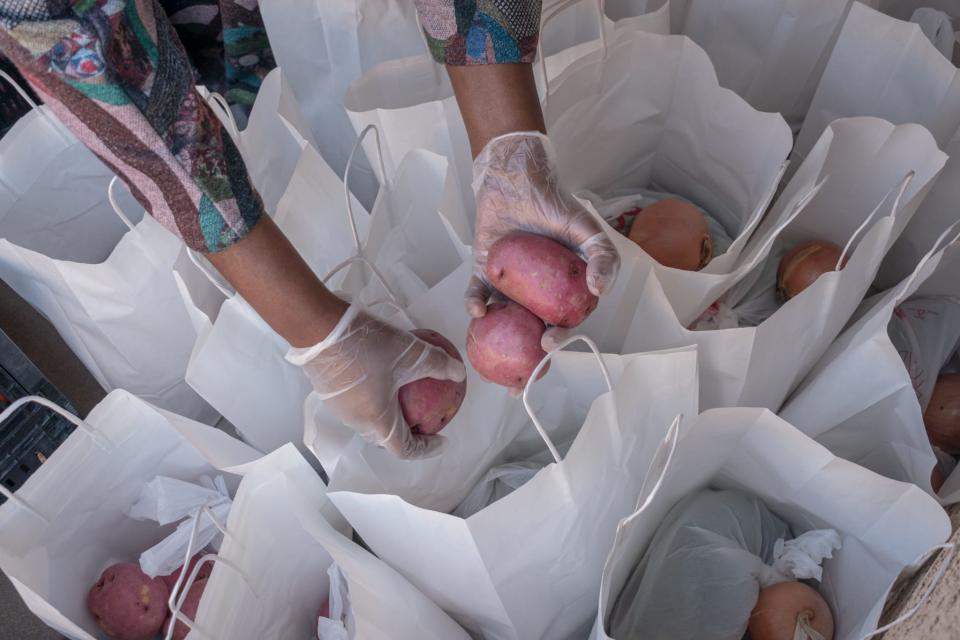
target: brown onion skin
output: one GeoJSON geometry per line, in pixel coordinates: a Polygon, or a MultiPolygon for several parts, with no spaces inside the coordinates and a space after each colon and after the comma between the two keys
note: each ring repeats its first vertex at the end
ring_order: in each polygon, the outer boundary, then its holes
{"type": "MultiPolygon", "coordinates": [[[[414,433],[432,435],[440,432],[457,413],[465,397],[466,391],[466,380],[459,382],[429,378],[424,378],[407,384],[400,388],[398,395],[404,420],[414,433]]],[[[427,329],[418,329],[411,332],[429,344],[442,348],[448,355],[462,362],[462,357],[454,345],[440,333],[427,329]]]]}
{"type": "MultiPolygon", "coordinates": [[[[521,305],[508,301],[489,304],[485,316],[472,320],[468,328],[467,345],[468,359],[479,374],[487,381],[511,388],[523,388],[538,363],[547,355],[541,346],[541,340],[546,328],[542,320],[521,305]]],[[[546,373],[548,366],[540,372],[540,377],[546,373]]]]}
{"type": "Polygon", "coordinates": [[[951,455],[960,455],[960,374],[948,373],[939,376],[933,390],[930,402],[924,414],[924,421],[928,437],[932,444],[951,455]]]}
{"type": "Polygon", "coordinates": [[[832,640],[834,633],[834,620],[828,604],[816,590],[800,582],[785,582],[763,589],[751,614],[749,622],[749,636],[751,640],[793,640],[798,618],[805,613],[809,614],[809,624],[827,640],[832,640]]]}
{"type": "Polygon", "coordinates": [[[939,492],[946,480],[946,478],[940,468],[938,464],[933,467],[931,474],[931,485],[934,491],[935,492],[939,492]]]}
{"type": "MultiPolygon", "coordinates": [[[[818,241],[803,242],[796,246],[781,259],[777,274],[778,291],[784,300],[788,300],[798,295],[804,290],[810,286],[823,274],[836,270],[838,262],[842,254],[842,249],[833,243],[818,241]]],[[[845,259],[841,269],[847,263],[845,259]]]]}
{"type": "Polygon", "coordinates": [[[599,298],[589,291],[586,277],[587,263],[565,246],[547,237],[535,234],[517,232],[504,236],[490,247],[487,258],[486,275],[491,284],[506,297],[525,307],[547,323],[566,328],[576,327],[584,321],[597,306],[599,298]]]}
{"type": "Polygon", "coordinates": [[[677,199],[665,199],[639,210],[631,226],[628,237],[661,265],[682,270],[698,271],[708,264],[712,257],[712,243],[708,223],[702,213],[693,205],[685,201],[677,199]]]}

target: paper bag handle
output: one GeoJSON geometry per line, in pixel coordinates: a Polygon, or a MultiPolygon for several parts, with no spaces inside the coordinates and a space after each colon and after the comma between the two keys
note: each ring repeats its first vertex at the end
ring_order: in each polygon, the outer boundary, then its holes
{"type": "Polygon", "coordinates": [[[69,137],[65,135],[61,128],[51,114],[41,108],[31,97],[27,91],[6,72],[0,69],[0,78],[6,81],[32,109],[38,111],[40,116],[48,120],[54,127],[60,137],[65,141],[69,143],[73,141],[69,137]]]}
{"type": "Polygon", "coordinates": [[[955,554],[956,548],[955,543],[944,543],[933,547],[925,552],[913,563],[919,565],[924,563],[936,553],[945,549],[947,552],[939,567],[938,571],[917,603],[907,611],[891,622],[863,636],[860,640],[867,640],[882,634],[914,616],[928,599],[943,577],[955,554]]]}
{"type": "MultiPolygon", "coordinates": [[[[605,0],[596,0],[596,4],[598,12],[599,37],[601,44],[601,61],[605,60],[607,56],[608,48],[605,19],[605,0]]],[[[548,100],[550,92],[549,85],[549,81],[543,49],[543,38],[541,37],[538,42],[538,60],[544,85],[544,103],[548,100]]],[[[545,29],[548,23],[566,10],[583,0],[568,0],[561,3],[551,12],[543,16],[541,22],[541,33],[545,33],[545,29]]]]}
{"type": "MultiPolygon", "coordinates": [[[[22,407],[28,404],[38,404],[58,414],[81,430],[85,431],[99,448],[107,451],[110,447],[110,443],[105,437],[98,433],[87,423],[48,399],[40,396],[33,395],[20,398],[16,400],[0,413],[0,425],[10,418],[22,407]]],[[[0,494],[38,517],[49,525],[51,521],[37,510],[0,483],[0,494]]]]}
{"type": "Polygon", "coordinates": [[[895,217],[899,209],[900,202],[908,186],[913,179],[916,173],[914,170],[910,170],[899,183],[889,190],[870,214],[853,233],[846,244],[838,260],[834,270],[839,271],[845,262],[848,256],[853,251],[853,245],[863,231],[871,224],[884,203],[896,192],[896,197],[892,209],[891,217],[895,217]]]}
{"type": "Polygon", "coordinates": [[[119,181],[118,177],[114,176],[111,180],[108,186],[107,193],[109,202],[114,212],[127,227],[131,232],[139,232],[131,220],[122,209],[116,199],[115,192],[115,186],[119,181]]]}
{"type": "Polygon", "coordinates": [[[928,251],[920,259],[908,278],[901,284],[896,298],[898,303],[902,301],[906,291],[908,291],[926,263],[930,260],[939,252],[944,250],[951,245],[960,240],[960,232],[957,231],[960,226],[960,220],[953,223],[945,230],[940,235],[928,251]],[[945,242],[946,237],[950,237],[949,241],[945,242]]]}
{"type": "MultiPolygon", "coordinates": [[[[168,607],[171,614],[171,621],[165,632],[164,640],[172,640],[173,633],[177,620],[186,625],[191,632],[209,638],[213,637],[197,628],[195,622],[182,613],[181,608],[203,565],[210,561],[227,566],[236,571],[256,599],[260,599],[242,570],[235,564],[216,554],[211,553],[203,556],[195,563],[189,575],[185,577],[182,569],[168,599],[168,607]]],[[[235,540],[232,535],[220,521],[213,514],[208,502],[194,516],[183,567],[189,567],[194,553],[194,547],[199,530],[200,515],[205,515],[222,534],[235,540]]]]}
{"type": "Polygon", "coordinates": [[[208,102],[217,106],[222,113],[226,122],[224,123],[232,140],[235,144],[239,144],[240,136],[239,129],[234,115],[226,99],[219,92],[210,92],[208,98],[208,102]]]}
{"type": "Polygon", "coordinates": [[[375,137],[380,171],[384,181],[384,187],[389,188],[390,183],[387,177],[384,162],[379,130],[375,125],[371,124],[364,128],[359,135],[347,159],[343,182],[347,216],[353,239],[355,254],[334,267],[324,276],[323,281],[325,285],[339,272],[351,265],[359,263],[366,266],[371,272],[387,294],[391,302],[406,316],[406,312],[401,308],[399,300],[377,267],[364,255],[362,244],[360,240],[352,205],[352,195],[349,188],[349,177],[356,152],[360,148],[365,137],[373,130],[375,137]]]}
{"type": "Polygon", "coordinates": [[[599,365],[609,392],[613,390],[610,374],[595,342],[585,335],[579,334],[565,339],[541,359],[529,377],[523,391],[522,398],[525,409],[527,413],[541,437],[544,441],[555,461],[559,463],[562,459],[555,445],[532,408],[529,399],[530,390],[543,369],[556,353],[572,343],[578,341],[584,342],[594,354],[599,365]]]}

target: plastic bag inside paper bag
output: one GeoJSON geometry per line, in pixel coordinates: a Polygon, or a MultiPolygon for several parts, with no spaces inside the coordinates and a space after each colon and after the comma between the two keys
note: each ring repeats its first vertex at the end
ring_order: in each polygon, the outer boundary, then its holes
{"type": "Polygon", "coordinates": [[[650,640],[689,638],[701,640],[742,640],[761,589],[783,582],[810,579],[821,580],[821,562],[840,547],[840,535],[831,529],[809,531],[798,536],[788,523],[770,511],[760,499],[742,492],[706,490],[689,496],[674,507],[659,527],[647,550],[619,594],[610,617],[611,637],[621,640],[640,637],[650,640]]]}
{"type": "Polygon", "coordinates": [[[322,610],[318,620],[317,640],[349,640],[355,636],[355,624],[349,598],[349,586],[339,567],[334,562],[327,571],[330,583],[329,597],[325,607],[326,611],[322,610]]]}
{"type": "MultiPolygon", "coordinates": [[[[232,503],[223,475],[212,478],[203,476],[194,484],[173,478],[158,476],[143,487],[139,500],[129,509],[128,514],[133,519],[143,521],[152,520],[163,526],[180,521],[176,530],[160,542],[142,553],[140,557],[140,568],[150,577],[169,575],[181,567],[189,545],[195,517],[206,506],[218,522],[226,522],[232,503]]],[[[211,545],[218,549],[221,534],[209,518],[201,518],[193,548],[199,550],[211,545]]]]}
{"type": "Polygon", "coordinates": [[[589,201],[600,215],[614,229],[624,235],[628,235],[639,210],[665,199],[680,199],[694,206],[704,217],[708,225],[712,244],[712,257],[724,255],[733,242],[732,234],[737,234],[739,230],[728,231],[719,219],[689,200],[670,193],[648,189],[627,188],[615,189],[606,193],[603,197],[589,190],[580,190],[575,196],[589,201]]]}
{"type": "Polygon", "coordinates": [[[888,326],[890,340],[904,361],[922,409],[926,410],[939,374],[955,354],[960,346],[960,298],[952,296],[922,296],[909,299],[896,308],[888,326]]]}

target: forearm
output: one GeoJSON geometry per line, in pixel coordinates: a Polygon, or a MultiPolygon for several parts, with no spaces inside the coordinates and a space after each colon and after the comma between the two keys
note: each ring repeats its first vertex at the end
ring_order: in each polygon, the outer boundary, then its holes
{"type": "Polygon", "coordinates": [[[546,131],[531,64],[500,64],[465,66],[446,66],[468,135],[473,156],[477,156],[490,140],[498,136],[517,131],[546,131]]]}
{"type": "Polygon", "coordinates": [[[269,217],[264,216],[250,233],[227,249],[207,255],[208,259],[270,326],[294,347],[309,347],[322,341],[334,327],[349,305],[328,291],[276,225],[269,217]]]}
{"type": "Polygon", "coordinates": [[[190,60],[165,14],[153,0],[135,0],[104,6],[94,3],[46,3],[56,8],[36,8],[23,12],[0,0],[0,53],[10,58],[56,116],[87,146],[121,177],[144,208],[190,247],[199,251],[219,251],[243,237],[263,214],[263,205],[251,184],[239,152],[208,105],[197,94],[190,60]]]}

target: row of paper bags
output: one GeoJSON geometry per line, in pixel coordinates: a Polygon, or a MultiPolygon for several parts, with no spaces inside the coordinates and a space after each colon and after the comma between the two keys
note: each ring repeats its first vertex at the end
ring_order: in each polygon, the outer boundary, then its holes
{"type": "MultiPolygon", "coordinates": [[[[473,632],[490,637],[583,637],[601,620],[663,514],[682,496],[701,486],[738,487],[758,495],[797,526],[836,528],[845,546],[827,566],[823,590],[838,618],[838,637],[855,638],[874,627],[893,577],[950,533],[944,513],[921,492],[834,457],[831,452],[894,479],[913,482],[928,490],[933,459],[909,377],[885,333],[893,308],[917,290],[950,295],[958,258],[943,223],[950,215],[951,163],[924,128],[861,117],[833,122],[793,164],[790,178],[767,215],[793,141],[781,117],[761,113],[719,86],[706,54],[688,39],[621,31],[602,56],[574,59],[551,84],[546,108],[561,170],[576,192],[650,187],[692,199],[722,222],[733,243],[701,273],[666,270],[614,233],[625,264],[617,285],[582,329],[608,353],[633,353],[675,347],[678,351],[605,357],[610,389],[588,354],[558,353],[551,375],[536,387],[531,405],[552,442],[573,442],[565,456],[510,495],[465,520],[447,515],[493,465],[542,451],[545,443],[521,405],[471,374],[468,399],[447,432],[450,446],[440,458],[409,464],[363,444],[307,397],[305,440],[330,475],[330,499],[386,565],[330,534],[323,487],[288,509],[292,523],[304,513],[326,514],[311,526],[267,527],[254,508],[234,509],[226,526],[235,539],[246,527],[280,549],[321,548],[336,559],[349,583],[359,637],[402,637],[404,615],[435,637],[458,637],[444,611],[473,632]],[[792,241],[823,236],[847,248],[851,261],[754,327],[694,332],[686,328],[717,300],[736,310],[762,271],[792,241]],[[884,291],[843,331],[874,282],[884,291]],[[767,411],[734,406],[766,406],[821,443],[816,443],[767,411]],[[274,536],[300,534],[297,543],[274,536]]],[[[282,358],[286,346],[253,311],[146,218],[96,251],[74,243],[32,249],[4,239],[4,276],[51,319],[106,387],[124,386],[158,404],[207,421],[222,413],[261,452],[302,439],[307,385],[282,358]],[[176,316],[179,363],[143,345],[143,335],[168,340],[148,322],[169,321],[176,316]],[[155,283],[159,290],[152,315],[141,310],[155,283]]],[[[383,185],[368,215],[317,151],[284,75],[269,77],[248,129],[234,134],[276,220],[321,277],[355,255],[348,208],[368,259],[388,286],[360,261],[339,272],[332,283],[381,306],[396,321],[439,330],[462,346],[467,319],[460,309],[471,220],[458,160],[414,147],[423,130],[381,120],[367,150],[383,149],[383,185]]],[[[85,423],[103,439],[80,430],[0,512],[4,569],[35,611],[73,638],[95,633],[81,596],[108,562],[135,556],[159,534],[135,529],[121,517],[144,483],[160,473],[186,479],[253,461],[259,454],[212,431],[116,392],[85,423]],[[113,444],[140,445],[145,412],[192,434],[133,456],[113,444]],[[193,450],[204,460],[187,471],[179,456],[193,450]]],[[[330,560],[304,569],[304,583],[289,577],[289,563],[252,543],[220,550],[244,575],[218,564],[197,616],[198,631],[213,637],[244,637],[237,629],[257,629],[253,637],[307,637],[330,560]],[[296,601],[291,584],[315,584],[296,601]]],[[[21,125],[49,133],[50,160],[15,177],[11,211],[42,192],[40,179],[71,175],[46,169],[85,151],[40,109],[21,125]]],[[[65,182],[57,227],[69,238],[90,219],[116,224],[105,193],[109,175],[89,160],[90,205],[77,214],[74,186],[65,182]]],[[[288,449],[256,462],[239,487],[279,476],[312,487],[303,459],[288,449]]],[[[53,241],[34,214],[23,222],[36,243],[53,241]]],[[[951,501],[960,480],[951,477],[941,497],[951,501]]],[[[429,140],[455,139],[442,122],[429,140]]]]}

